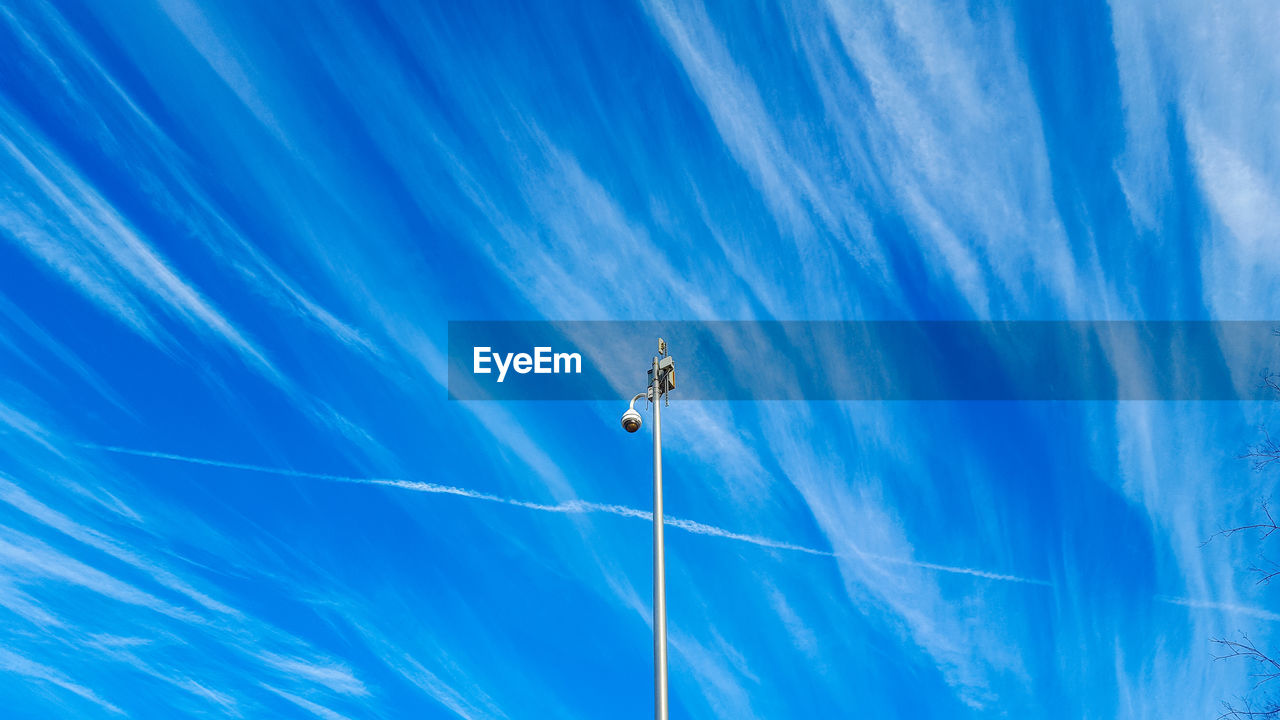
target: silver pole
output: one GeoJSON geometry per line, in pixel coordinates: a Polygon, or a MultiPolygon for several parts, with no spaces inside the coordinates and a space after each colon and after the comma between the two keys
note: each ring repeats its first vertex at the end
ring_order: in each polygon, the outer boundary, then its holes
{"type": "Polygon", "coordinates": [[[655,357],[653,363],[653,382],[652,387],[653,409],[653,506],[654,642],[655,702],[655,720],[668,720],[667,650],[665,590],[664,535],[661,440],[661,382],[659,370],[659,358],[655,357]]]}

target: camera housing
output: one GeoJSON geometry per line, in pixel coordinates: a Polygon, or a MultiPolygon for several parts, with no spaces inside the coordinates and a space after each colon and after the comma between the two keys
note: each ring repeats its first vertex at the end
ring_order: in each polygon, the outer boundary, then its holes
{"type": "Polygon", "coordinates": [[[639,412],[632,408],[625,412],[621,419],[622,426],[628,433],[634,433],[638,431],[642,424],[642,418],[639,412]]]}

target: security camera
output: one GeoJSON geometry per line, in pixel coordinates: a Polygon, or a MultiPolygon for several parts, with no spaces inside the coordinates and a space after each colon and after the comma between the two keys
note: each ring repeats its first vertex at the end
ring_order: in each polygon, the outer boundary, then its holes
{"type": "Polygon", "coordinates": [[[627,410],[622,417],[621,422],[623,428],[630,433],[634,433],[639,430],[642,424],[642,418],[639,412],[632,408],[627,410]]]}

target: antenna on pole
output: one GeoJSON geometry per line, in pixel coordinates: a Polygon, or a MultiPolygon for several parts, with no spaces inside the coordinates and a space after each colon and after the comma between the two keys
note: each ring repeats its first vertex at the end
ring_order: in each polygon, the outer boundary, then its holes
{"type": "Polygon", "coordinates": [[[658,342],[659,356],[654,359],[654,364],[649,373],[649,384],[654,390],[653,402],[658,402],[659,398],[663,399],[666,405],[669,406],[669,397],[668,392],[675,388],[674,360],[669,355],[666,341],[659,337],[658,342]]]}

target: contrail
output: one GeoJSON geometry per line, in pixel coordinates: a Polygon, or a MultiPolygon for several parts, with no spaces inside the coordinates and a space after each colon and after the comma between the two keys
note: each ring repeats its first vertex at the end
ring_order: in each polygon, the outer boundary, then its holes
{"type": "MultiPolygon", "coordinates": [[[[78,447],[103,452],[289,477],[323,480],[333,482],[390,487],[420,492],[450,495],[535,510],[566,514],[602,513],[652,522],[652,512],[619,505],[605,504],[575,499],[554,504],[533,502],[442,484],[393,478],[357,477],[301,471],[128,448],[77,442],[78,447]]],[[[889,564],[904,565],[945,573],[965,575],[986,579],[1044,586],[1053,586],[1049,581],[964,567],[952,566],[861,552],[841,553],[813,548],[760,536],[739,533],[691,520],[664,516],[664,524],[695,534],[730,539],[772,549],[791,551],[830,558],[856,558],[889,564]]]]}
{"type": "Polygon", "coordinates": [[[1230,603],[1165,596],[1156,596],[1156,600],[1161,602],[1190,608],[1214,610],[1230,613],[1235,613],[1252,616],[1264,620],[1274,622],[1280,621],[1280,614],[1261,609],[1230,603]]]}

